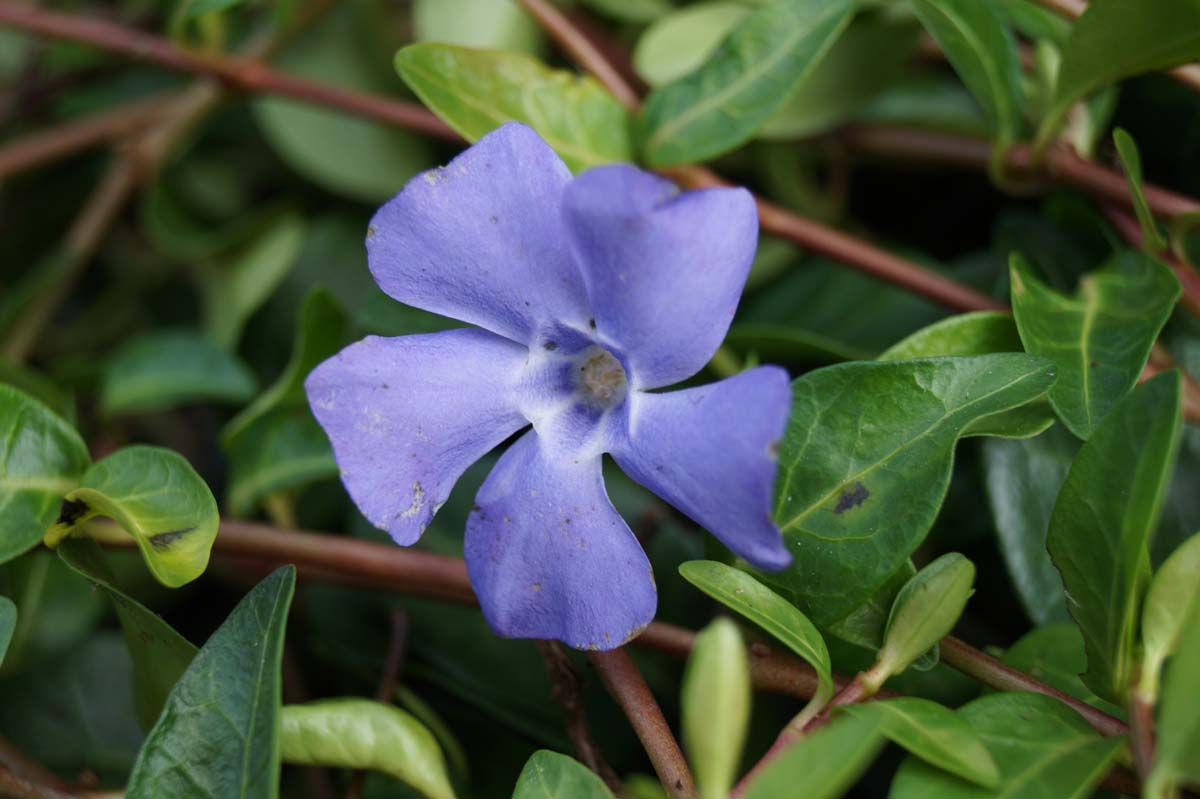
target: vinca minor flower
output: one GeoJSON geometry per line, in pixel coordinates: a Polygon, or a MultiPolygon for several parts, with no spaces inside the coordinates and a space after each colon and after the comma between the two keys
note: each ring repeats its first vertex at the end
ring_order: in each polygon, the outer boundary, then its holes
{"type": "Polygon", "coordinates": [[[368,232],[369,267],[381,288],[398,301],[479,326],[424,335],[364,339],[316,367],[305,383],[312,408],[331,441],[345,486],[366,517],[404,546],[415,543],[466,468],[514,434],[530,426],[502,455],[478,494],[466,528],[465,555],[471,580],[488,623],[501,636],[555,638],[577,648],[613,649],[636,635],[655,616],[656,592],[648,558],[605,494],[601,457],[608,452],[627,474],[706,528],[746,561],[766,569],[780,569],[791,560],[770,514],[778,444],[791,402],[786,372],[776,367],[759,367],[711,385],[656,393],[699,372],[727,332],[756,247],[757,219],[752,197],[742,188],[681,192],[669,182],[627,165],[599,166],[574,178],[546,143],[525,126],[510,122],[479,141],[447,165],[416,177],[375,215],[368,232]]]}

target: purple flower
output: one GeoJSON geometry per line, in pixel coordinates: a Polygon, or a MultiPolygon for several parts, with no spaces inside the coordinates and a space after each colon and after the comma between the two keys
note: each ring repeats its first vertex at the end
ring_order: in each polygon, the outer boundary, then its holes
{"type": "Polygon", "coordinates": [[[364,339],[317,367],[305,383],[312,408],[331,440],[343,481],[364,515],[403,546],[415,543],[466,468],[512,435],[531,425],[502,456],[481,488],[467,525],[464,553],[472,582],[488,623],[502,636],[558,639],[577,648],[613,649],[637,635],[654,617],[657,597],[650,565],[636,538],[608,500],[602,477],[602,454],[609,453],[627,474],[708,529],[736,553],[761,569],[780,569],[791,561],[770,513],[777,449],[791,401],[787,373],[776,367],[756,368],[714,384],[667,393],[650,391],[691,377],[709,361],[729,327],[757,245],[757,217],[752,197],[740,188],[680,193],[672,183],[627,165],[600,166],[574,178],[548,145],[524,125],[510,123],[489,134],[450,163],[415,178],[376,214],[368,231],[369,266],[381,289],[401,302],[480,326],[425,335],[364,339]]]}

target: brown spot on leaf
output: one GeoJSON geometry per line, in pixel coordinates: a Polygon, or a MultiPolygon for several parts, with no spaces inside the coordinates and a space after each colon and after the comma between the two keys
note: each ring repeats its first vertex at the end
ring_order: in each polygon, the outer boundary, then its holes
{"type": "Polygon", "coordinates": [[[57,523],[69,526],[72,525],[87,512],[88,506],[84,501],[64,500],[61,507],[57,523]]]}
{"type": "Polygon", "coordinates": [[[863,504],[870,495],[869,491],[861,482],[855,481],[853,485],[846,489],[839,495],[837,504],[834,510],[835,514],[841,514],[847,511],[863,504]]]}
{"type": "Polygon", "coordinates": [[[197,528],[193,526],[159,533],[149,537],[148,541],[155,550],[164,550],[169,548],[181,538],[197,528]]]}

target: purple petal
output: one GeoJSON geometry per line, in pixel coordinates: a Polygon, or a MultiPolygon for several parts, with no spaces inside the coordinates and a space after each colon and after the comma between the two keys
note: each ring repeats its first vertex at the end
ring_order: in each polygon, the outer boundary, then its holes
{"type": "Polygon", "coordinates": [[[576,648],[611,650],[633,638],[652,620],[656,607],[656,593],[650,565],[636,538],[611,504],[604,489],[599,456],[578,462],[549,453],[537,433],[526,433],[503,455],[481,488],[467,526],[465,553],[471,581],[487,621],[498,634],[509,637],[552,638],[576,648]]]}
{"type": "Polygon", "coordinates": [[[710,385],[668,393],[638,393],[632,406],[628,439],[613,452],[613,457],[626,473],[710,531],[736,554],[760,568],[776,571],[792,561],[772,517],[772,499],[777,466],[777,445],[785,430],[790,407],[790,391],[787,373],[778,367],[760,367],[710,385]]]}
{"type": "Polygon", "coordinates": [[[588,316],[582,280],[570,254],[559,212],[563,191],[572,176],[551,148],[527,126],[509,123],[487,135],[444,167],[419,175],[377,212],[369,229],[367,244],[370,269],[381,288],[398,301],[480,326],[521,343],[529,344],[536,329],[550,320],[585,326],[588,316]]]}
{"type": "Polygon", "coordinates": [[[641,389],[671,385],[696,373],[711,357],[727,333],[751,264],[757,241],[758,221],[753,198],[743,189],[713,189],[682,193],[670,182],[629,166],[617,165],[594,168],[576,178],[565,191],[564,212],[575,257],[583,273],[599,334],[623,353],[631,367],[633,384],[641,389]]]}
{"type": "Polygon", "coordinates": [[[345,487],[364,515],[374,525],[389,532],[401,546],[415,543],[464,470],[527,423],[513,403],[511,387],[527,354],[525,348],[479,329],[457,329],[437,333],[390,338],[370,337],[349,346],[317,367],[305,381],[312,411],[330,439],[345,487]]]}

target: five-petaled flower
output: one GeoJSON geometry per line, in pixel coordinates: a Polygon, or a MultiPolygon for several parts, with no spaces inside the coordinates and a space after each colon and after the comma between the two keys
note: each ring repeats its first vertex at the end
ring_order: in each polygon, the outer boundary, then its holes
{"type": "Polygon", "coordinates": [[[599,166],[574,178],[552,150],[529,128],[512,122],[491,133],[448,164],[417,177],[377,212],[368,232],[369,267],[382,290],[401,302],[479,326],[424,335],[364,339],[315,368],[305,383],[313,412],[331,439],[343,481],[362,513],[402,545],[415,543],[466,468],[514,434],[531,425],[503,454],[479,491],[466,529],[465,554],[471,580],[488,623],[502,636],[556,638],[576,648],[614,649],[636,635],[655,616],[656,590],[648,558],[605,494],[601,457],[608,452],[626,473],[716,535],[736,554],[764,569],[780,569],[791,560],[770,512],[778,446],[791,402],[786,372],[776,367],[758,367],[712,385],[655,393],[696,374],[711,357],[728,330],[756,248],[757,216],[751,196],[739,188],[680,193],[673,184],[628,165],[599,166]]]}

